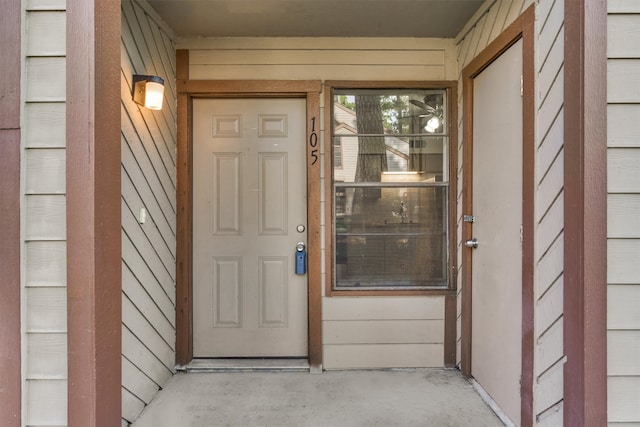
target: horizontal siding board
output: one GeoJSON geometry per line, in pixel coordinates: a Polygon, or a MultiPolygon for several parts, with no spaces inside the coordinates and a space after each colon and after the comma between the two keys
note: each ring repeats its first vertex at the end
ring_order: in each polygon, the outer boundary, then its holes
{"type": "Polygon", "coordinates": [[[394,81],[403,80],[444,80],[446,76],[444,65],[419,66],[409,66],[392,64],[382,65],[293,65],[283,67],[272,65],[258,65],[239,68],[233,65],[195,65],[190,68],[190,78],[197,80],[217,79],[226,80],[258,79],[273,80],[289,79],[298,80],[314,79],[333,80],[390,80],[394,81]]]}
{"type": "Polygon", "coordinates": [[[26,16],[26,30],[28,35],[27,39],[26,56],[61,56],[65,55],[66,49],[66,15],[64,11],[39,11],[37,12],[29,12],[26,16]]]}
{"type": "Polygon", "coordinates": [[[444,318],[444,297],[361,297],[355,298],[345,297],[323,298],[323,317],[324,321],[335,320],[392,320],[429,319],[440,320],[444,318]]]}
{"type": "Polygon", "coordinates": [[[631,376],[627,377],[609,377],[607,382],[608,392],[608,407],[609,421],[614,422],[640,422],[640,405],[637,404],[640,402],[640,376],[631,376]]]}
{"type": "Polygon", "coordinates": [[[640,148],[640,104],[615,104],[607,106],[607,141],[609,147],[633,147],[640,148]]]}
{"type": "Polygon", "coordinates": [[[609,193],[640,193],[640,148],[609,148],[607,154],[608,158],[607,167],[607,187],[609,193]]]}
{"type": "Polygon", "coordinates": [[[25,424],[28,426],[63,426],[67,424],[67,380],[26,380],[26,417],[25,424]]]}
{"type": "Polygon", "coordinates": [[[66,10],[66,0],[26,0],[26,5],[25,3],[26,10],[66,10]]]}
{"type": "Polygon", "coordinates": [[[64,101],[66,97],[66,62],[64,57],[29,57],[26,61],[26,94],[25,101],[30,102],[39,102],[64,101]]]}
{"type": "Polygon", "coordinates": [[[609,284],[640,284],[640,239],[609,239],[607,243],[607,255],[608,259],[607,280],[609,284]]]}
{"type": "Polygon", "coordinates": [[[65,103],[59,102],[45,102],[43,103],[29,103],[25,104],[25,123],[23,130],[25,137],[25,144],[26,148],[64,148],[66,144],[66,110],[65,103]]]}
{"type": "Polygon", "coordinates": [[[640,238],[640,194],[609,194],[607,204],[607,234],[609,238],[640,238]]]}
{"type": "Polygon", "coordinates": [[[25,243],[25,285],[28,287],[44,287],[49,286],[58,287],[66,285],[66,242],[62,241],[31,241],[25,243]]]}
{"type": "Polygon", "coordinates": [[[31,195],[26,197],[25,236],[27,240],[66,240],[66,200],[64,195],[31,195]]]}
{"type": "Polygon", "coordinates": [[[559,402],[559,403],[546,410],[545,412],[536,416],[536,427],[553,427],[562,426],[564,421],[563,402],[559,402]]]}
{"type": "Polygon", "coordinates": [[[426,367],[444,367],[444,346],[440,344],[371,344],[369,345],[328,345],[324,346],[323,366],[327,369],[359,369],[426,367]]]}
{"type": "Polygon", "coordinates": [[[193,38],[185,37],[177,41],[177,48],[194,50],[205,49],[242,49],[301,49],[324,50],[342,50],[346,49],[359,50],[377,50],[381,51],[439,49],[454,49],[454,39],[422,38],[407,38],[403,37],[395,38],[341,37],[241,37],[219,38],[203,38],[199,37],[193,38]]]}
{"type": "Polygon", "coordinates": [[[640,59],[609,59],[607,63],[607,100],[611,103],[640,102],[640,59]]]}
{"type": "Polygon", "coordinates": [[[440,320],[403,320],[399,321],[323,321],[323,341],[324,345],[333,344],[390,344],[413,343],[444,343],[444,322],[440,320]]]}
{"type": "Polygon", "coordinates": [[[393,64],[414,65],[444,65],[444,50],[409,50],[387,51],[365,50],[352,50],[344,49],[333,51],[303,50],[282,50],[274,49],[270,50],[244,49],[242,50],[195,50],[190,52],[189,58],[190,66],[197,65],[279,65],[283,66],[294,65],[375,65],[393,64]]]}
{"type": "Polygon", "coordinates": [[[26,164],[25,191],[28,194],[64,194],[66,190],[66,149],[26,149],[26,164]]]}
{"type": "Polygon", "coordinates": [[[607,327],[611,330],[640,330],[640,310],[637,308],[640,307],[640,285],[608,285],[607,292],[607,327]]]}
{"type": "Polygon", "coordinates": [[[607,334],[607,372],[609,376],[640,376],[640,330],[610,330],[607,334]]]}
{"type": "Polygon", "coordinates": [[[67,379],[67,337],[65,333],[28,333],[26,336],[27,347],[26,368],[26,379],[67,379]]]}
{"type": "Polygon", "coordinates": [[[607,56],[610,58],[640,58],[640,14],[613,14],[608,16],[607,23],[607,56]]]}
{"type": "Polygon", "coordinates": [[[45,287],[43,288],[30,288],[26,289],[26,332],[66,332],[67,324],[66,311],[67,313],[66,296],[66,288],[61,288],[45,287]]]}
{"type": "Polygon", "coordinates": [[[640,13],[640,4],[635,0],[608,0],[607,7],[608,13],[640,13]]]}

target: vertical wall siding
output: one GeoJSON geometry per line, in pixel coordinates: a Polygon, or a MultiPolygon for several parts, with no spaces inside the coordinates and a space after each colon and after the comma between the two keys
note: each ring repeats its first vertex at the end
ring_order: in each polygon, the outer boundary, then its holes
{"type": "Polygon", "coordinates": [[[634,1],[609,0],[608,5],[608,145],[608,334],[608,420],[610,426],[640,424],[640,363],[640,269],[637,264],[640,257],[640,41],[640,3],[634,1]]]}
{"type": "Polygon", "coordinates": [[[65,100],[66,96],[65,73],[66,31],[65,0],[45,1],[30,0],[23,3],[25,9],[25,58],[24,113],[23,154],[24,226],[22,234],[24,238],[23,314],[24,330],[24,425],[63,426],[67,424],[67,404],[66,272],[65,143],[65,100]]]}
{"type": "Polygon", "coordinates": [[[175,358],[175,201],[176,110],[174,35],[144,0],[122,0],[121,86],[122,184],[122,289],[123,336],[122,355],[122,424],[126,425],[134,420],[172,375],[175,358]],[[165,102],[161,111],[153,111],[140,107],[131,100],[132,74],[158,75],[165,80],[165,102]],[[141,209],[146,210],[146,222],[140,223],[141,209]]]}
{"type": "MultiPolygon", "coordinates": [[[[541,0],[536,3],[535,77],[536,109],[535,128],[536,140],[535,177],[536,183],[535,206],[535,298],[534,405],[535,423],[541,425],[561,425],[563,418],[562,410],[563,388],[563,365],[564,361],[562,312],[563,302],[562,271],[563,267],[563,58],[564,54],[563,33],[564,8],[562,0],[541,0]]],[[[458,58],[461,69],[470,61],[533,1],[518,1],[500,0],[495,2],[486,2],[492,7],[480,11],[480,18],[469,22],[474,25],[464,31],[458,45],[458,58]]],[[[458,224],[460,228],[463,213],[459,210],[458,224]]],[[[464,292],[459,282],[459,290],[464,298],[464,292]]]]}
{"type": "MultiPolygon", "coordinates": [[[[180,48],[189,50],[191,79],[309,79],[330,80],[454,80],[458,75],[453,40],[403,38],[387,39],[332,38],[225,38],[219,39],[185,39],[180,41],[180,48]]],[[[444,366],[444,297],[422,297],[323,297],[323,361],[325,369],[356,368],[444,366]]],[[[321,200],[323,248],[322,259],[325,259],[324,249],[328,243],[325,231],[325,201],[321,200]]],[[[325,123],[323,114],[328,114],[327,105],[321,105],[321,124],[325,123]]],[[[322,186],[332,185],[328,177],[321,176],[322,186]]],[[[324,154],[324,144],[322,144],[321,162],[328,161],[324,154]]],[[[321,280],[325,283],[326,275],[323,267],[321,280]]],[[[325,129],[321,129],[321,141],[324,141],[325,129]]]]}

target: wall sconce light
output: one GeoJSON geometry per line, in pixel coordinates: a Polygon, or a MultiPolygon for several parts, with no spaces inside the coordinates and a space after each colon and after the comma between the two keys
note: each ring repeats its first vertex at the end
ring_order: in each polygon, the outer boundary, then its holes
{"type": "Polygon", "coordinates": [[[149,109],[155,110],[159,110],[162,108],[164,88],[164,81],[161,77],[148,75],[133,75],[133,80],[132,97],[134,102],[149,109]]]}

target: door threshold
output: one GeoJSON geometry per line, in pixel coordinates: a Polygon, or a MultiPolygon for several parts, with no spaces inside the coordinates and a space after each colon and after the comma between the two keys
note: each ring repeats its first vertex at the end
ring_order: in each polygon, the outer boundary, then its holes
{"type": "Polygon", "coordinates": [[[204,373],[209,372],[309,372],[310,370],[308,359],[278,358],[256,359],[242,358],[220,359],[193,359],[192,362],[185,366],[177,366],[176,370],[189,373],[190,372],[204,373]]]}

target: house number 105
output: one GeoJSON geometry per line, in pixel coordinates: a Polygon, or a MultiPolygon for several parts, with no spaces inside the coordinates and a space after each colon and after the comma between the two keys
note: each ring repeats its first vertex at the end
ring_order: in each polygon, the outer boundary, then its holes
{"type": "Polygon", "coordinates": [[[312,117],[312,126],[311,133],[309,137],[309,144],[311,148],[310,155],[313,160],[311,164],[315,165],[318,160],[318,151],[317,147],[318,143],[318,137],[317,133],[315,129],[315,125],[316,117],[312,117]]]}

